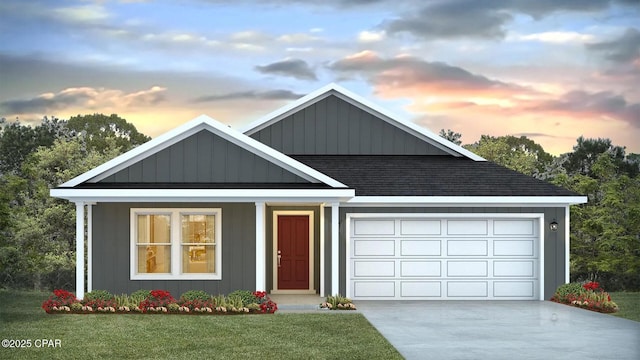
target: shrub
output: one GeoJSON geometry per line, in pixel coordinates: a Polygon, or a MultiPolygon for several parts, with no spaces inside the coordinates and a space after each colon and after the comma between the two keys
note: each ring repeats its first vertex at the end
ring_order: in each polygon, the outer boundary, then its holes
{"type": "Polygon", "coordinates": [[[193,301],[195,300],[208,301],[210,300],[210,295],[205,292],[206,291],[198,290],[191,290],[182,294],[180,298],[180,302],[193,301]]]}
{"type": "Polygon", "coordinates": [[[232,292],[227,296],[230,298],[237,296],[241,298],[242,302],[242,306],[246,306],[253,303],[258,303],[259,301],[252,291],[246,290],[237,290],[232,292]]]}
{"type": "Polygon", "coordinates": [[[570,295],[578,295],[586,292],[581,283],[573,283],[569,283],[561,285],[556,289],[556,291],[551,300],[562,303],[567,303],[567,297],[570,295]]]}
{"type": "Polygon", "coordinates": [[[618,306],[611,299],[610,295],[601,288],[598,282],[588,282],[583,284],[579,283],[573,283],[561,285],[551,299],[553,301],[594,311],[609,313],[618,311],[618,306]]]}
{"type": "Polygon", "coordinates": [[[83,300],[85,301],[100,300],[105,300],[105,301],[114,299],[114,295],[109,292],[105,290],[93,290],[93,291],[86,293],[83,300]]]}
{"type": "Polygon", "coordinates": [[[168,291],[162,290],[152,290],[147,298],[140,303],[139,307],[143,313],[149,311],[153,312],[157,312],[161,311],[166,312],[168,304],[176,302],[172,295],[168,291]]]}
{"type": "Polygon", "coordinates": [[[70,306],[75,303],[79,302],[79,301],[74,294],[66,290],[60,289],[56,289],[53,293],[48,299],[43,302],[42,307],[47,313],[59,311],[71,311],[70,306]]]}
{"type": "Polygon", "coordinates": [[[131,298],[135,298],[137,299],[141,298],[143,300],[150,296],[151,291],[149,290],[141,289],[134,292],[130,295],[131,298]]]}
{"type": "Polygon", "coordinates": [[[322,308],[326,308],[332,310],[356,310],[355,306],[352,302],[352,300],[339,294],[332,296],[327,296],[325,302],[319,305],[322,308]]]}

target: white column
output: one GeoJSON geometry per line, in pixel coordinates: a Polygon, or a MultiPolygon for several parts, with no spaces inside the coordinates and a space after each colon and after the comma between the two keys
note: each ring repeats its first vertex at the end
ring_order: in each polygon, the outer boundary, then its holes
{"type": "Polygon", "coordinates": [[[570,207],[568,204],[565,208],[565,222],[564,226],[565,226],[564,232],[565,240],[565,283],[570,283],[570,207]]]}
{"type": "Polygon", "coordinates": [[[266,248],[265,203],[261,202],[255,202],[256,210],[255,218],[256,224],[256,231],[255,235],[256,247],[256,282],[255,286],[257,291],[266,291],[266,248]]]}
{"type": "Polygon", "coordinates": [[[325,215],[325,211],[324,204],[320,204],[319,209],[319,221],[320,239],[319,243],[320,249],[319,259],[320,263],[319,270],[320,268],[320,290],[319,288],[320,297],[325,297],[325,235],[325,215]]]}
{"type": "Polygon", "coordinates": [[[93,290],[92,285],[92,222],[93,224],[92,217],[92,208],[95,203],[87,203],[87,292],[91,292],[93,290]]]}
{"type": "Polygon", "coordinates": [[[331,231],[332,267],[331,274],[332,278],[331,283],[331,294],[337,294],[340,292],[339,287],[340,274],[339,273],[340,256],[339,245],[339,203],[331,203],[331,231]]]}
{"type": "Polygon", "coordinates": [[[84,202],[76,202],[76,273],[76,297],[79,299],[83,299],[85,290],[84,285],[84,278],[85,274],[84,269],[84,263],[85,259],[84,254],[84,235],[85,231],[84,226],[84,202]]]}

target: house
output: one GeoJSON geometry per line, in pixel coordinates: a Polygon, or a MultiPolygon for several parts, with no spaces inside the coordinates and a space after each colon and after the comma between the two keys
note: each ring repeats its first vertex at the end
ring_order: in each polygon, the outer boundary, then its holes
{"type": "Polygon", "coordinates": [[[498,166],[414,124],[402,120],[344,88],[331,84],[307,95],[237,131],[206,116],[199,117],[51,190],[52,196],[75,202],[77,218],[77,296],[82,297],[85,290],[85,243],[87,247],[87,290],[105,289],[114,293],[130,293],[138,289],[165,289],[177,294],[196,288],[215,294],[241,289],[267,290],[272,293],[342,294],[355,299],[548,299],[558,285],[569,281],[569,205],[587,202],[586,197],[498,166]]]}

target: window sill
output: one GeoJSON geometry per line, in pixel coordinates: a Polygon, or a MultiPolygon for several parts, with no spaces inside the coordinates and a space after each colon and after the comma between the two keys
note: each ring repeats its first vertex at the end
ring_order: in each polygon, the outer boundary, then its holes
{"type": "Polygon", "coordinates": [[[221,280],[221,274],[183,274],[179,275],[165,274],[156,274],[152,275],[144,274],[139,274],[130,276],[130,280],[221,280]]]}

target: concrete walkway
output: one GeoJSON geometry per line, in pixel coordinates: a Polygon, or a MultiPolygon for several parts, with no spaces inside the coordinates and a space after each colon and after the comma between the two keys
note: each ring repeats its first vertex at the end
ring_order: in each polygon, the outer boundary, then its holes
{"type": "Polygon", "coordinates": [[[619,359],[640,360],[640,322],[615,317],[546,301],[387,301],[356,301],[358,309],[406,359],[619,359]]]}

